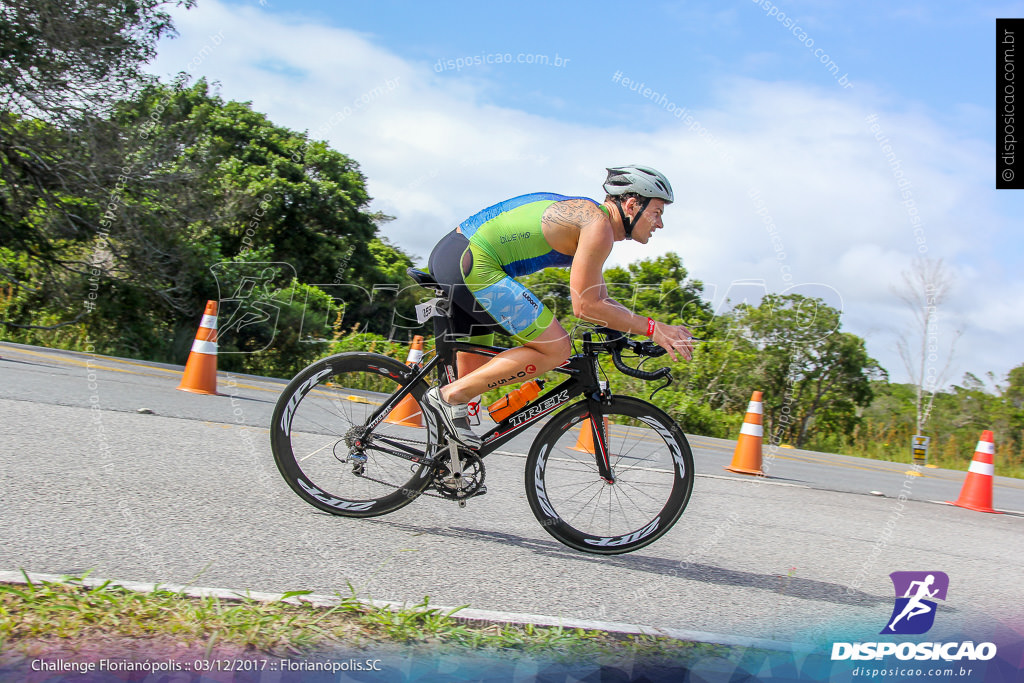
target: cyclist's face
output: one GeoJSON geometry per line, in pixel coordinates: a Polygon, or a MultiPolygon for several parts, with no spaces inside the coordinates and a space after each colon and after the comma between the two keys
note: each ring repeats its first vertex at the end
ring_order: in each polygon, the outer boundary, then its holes
{"type": "Polygon", "coordinates": [[[664,227],[662,219],[665,206],[664,200],[655,198],[651,200],[641,216],[639,222],[634,226],[632,234],[633,239],[642,243],[646,244],[655,231],[664,227]]]}

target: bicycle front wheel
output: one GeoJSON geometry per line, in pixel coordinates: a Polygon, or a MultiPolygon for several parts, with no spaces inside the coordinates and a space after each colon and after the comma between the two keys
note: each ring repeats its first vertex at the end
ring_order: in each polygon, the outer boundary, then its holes
{"type": "Polygon", "coordinates": [[[619,554],[639,549],[657,540],[675,524],[688,503],[694,478],[692,454],[683,432],[668,415],[649,403],[627,396],[614,396],[610,405],[601,406],[606,425],[609,459],[614,475],[614,483],[608,483],[600,477],[596,462],[587,405],[585,401],[574,404],[552,418],[539,434],[531,449],[526,465],[526,488],[529,504],[544,529],[559,541],[577,550],[600,554],[619,554]]]}
{"type": "Polygon", "coordinates": [[[397,360],[378,354],[356,352],[339,354],[314,363],[298,374],[284,390],[275,409],[271,427],[272,448],[278,468],[292,490],[308,503],[332,514],[354,517],[367,517],[389,513],[413,501],[431,481],[430,467],[421,463],[437,444],[437,430],[433,420],[424,419],[420,401],[428,386],[421,382],[380,423],[368,428],[368,421],[388,398],[406,384],[409,369],[397,360]]]}

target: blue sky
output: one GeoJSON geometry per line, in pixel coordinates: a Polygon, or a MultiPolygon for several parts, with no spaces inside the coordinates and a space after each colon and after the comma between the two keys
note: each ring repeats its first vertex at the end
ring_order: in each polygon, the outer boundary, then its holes
{"type": "Polygon", "coordinates": [[[1024,3],[856,3],[749,0],[647,3],[628,10],[622,3],[430,3],[228,2],[200,0],[196,9],[174,13],[181,37],[162,42],[152,71],[166,77],[182,70],[217,81],[224,97],[247,101],[278,124],[309,132],[360,162],[376,208],[396,217],[384,231],[396,243],[422,259],[451,226],[485,206],[527,191],[550,191],[599,197],[604,165],[647,162],[669,174],[679,199],[666,214],[667,227],[648,246],[618,245],[610,261],[620,263],[675,250],[716,305],[745,291],[817,290],[844,309],[844,328],[866,338],[869,352],[900,382],[907,378],[894,344],[911,317],[891,291],[922,246],[948,264],[955,278],[954,291],[940,308],[939,341],[944,348],[962,331],[947,382],[959,382],[963,372],[1004,374],[1024,360],[1018,340],[1024,333],[1024,282],[1020,229],[1024,198],[1020,192],[994,190],[994,18],[1024,15],[1024,3]],[[622,78],[642,83],[658,95],[623,86],[622,78]],[[453,68],[455,62],[495,60],[453,68]]]}
{"type": "Polygon", "coordinates": [[[631,102],[624,93],[610,103],[604,88],[594,88],[595,79],[628,65],[648,82],[664,84],[677,99],[700,102],[712,96],[721,79],[741,76],[766,80],[791,80],[827,87],[833,79],[778,19],[782,14],[792,19],[858,83],[906,105],[915,103],[950,121],[968,123],[958,108],[967,103],[988,107],[994,80],[991,42],[997,9],[1012,13],[1015,3],[862,3],[852,12],[848,3],[822,2],[671,2],[649,3],[645,13],[623,11],[621,2],[573,3],[526,2],[506,5],[507,12],[490,3],[468,2],[429,3],[379,2],[358,5],[303,1],[287,3],[283,15],[315,19],[356,30],[404,58],[432,64],[439,58],[502,52],[531,52],[569,57],[571,67],[561,71],[528,67],[483,67],[475,76],[490,81],[487,100],[506,106],[522,106],[571,121],[611,124],[632,120],[631,102]]]}

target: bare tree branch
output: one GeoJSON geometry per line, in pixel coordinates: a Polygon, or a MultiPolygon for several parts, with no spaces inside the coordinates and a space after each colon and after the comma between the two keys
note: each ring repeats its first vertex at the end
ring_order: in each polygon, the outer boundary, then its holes
{"type": "Polygon", "coordinates": [[[913,317],[911,328],[898,336],[896,348],[915,389],[915,403],[916,433],[921,435],[930,417],[935,397],[945,380],[953,359],[957,341],[963,332],[962,328],[955,330],[942,370],[933,372],[937,361],[939,348],[937,326],[939,319],[939,308],[946,300],[951,292],[954,281],[953,275],[940,259],[919,257],[914,259],[910,269],[902,272],[902,285],[892,288],[893,293],[906,304],[913,317]]]}

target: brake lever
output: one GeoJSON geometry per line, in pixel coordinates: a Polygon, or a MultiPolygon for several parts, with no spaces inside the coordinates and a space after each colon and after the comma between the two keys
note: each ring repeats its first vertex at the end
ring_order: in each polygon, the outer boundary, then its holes
{"type": "Polygon", "coordinates": [[[660,391],[664,389],[670,385],[674,382],[674,378],[669,368],[662,368],[663,375],[666,379],[665,383],[661,386],[654,390],[649,396],[649,400],[653,401],[654,396],[660,391]]]}
{"type": "Polygon", "coordinates": [[[652,341],[641,343],[641,353],[651,358],[659,357],[667,353],[667,350],[652,341]]]}

